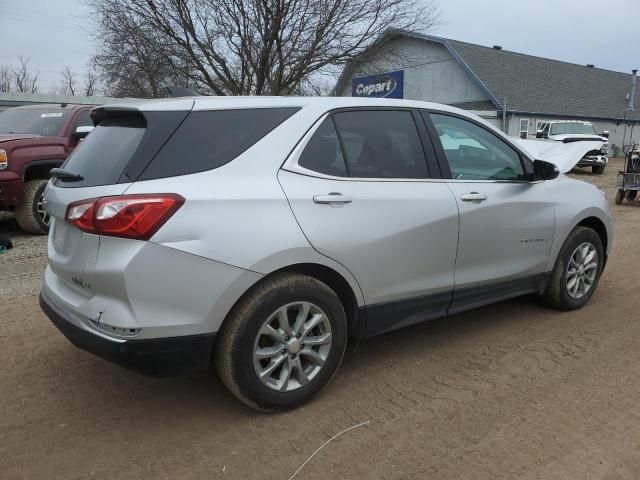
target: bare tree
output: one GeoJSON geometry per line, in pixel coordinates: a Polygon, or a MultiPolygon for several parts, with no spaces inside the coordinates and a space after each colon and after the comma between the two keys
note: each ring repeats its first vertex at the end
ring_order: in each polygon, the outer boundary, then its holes
{"type": "Polygon", "coordinates": [[[77,82],[75,74],[67,64],[61,73],[62,80],[61,83],[60,94],[64,95],[75,96],[77,87],[77,82]]]}
{"type": "Polygon", "coordinates": [[[37,83],[40,71],[32,71],[29,67],[30,59],[21,56],[18,58],[20,65],[11,70],[15,90],[18,92],[37,93],[38,87],[37,83]]]}
{"type": "Polygon", "coordinates": [[[95,10],[96,32],[102,46],[94,60],[109,84],[126,82],[153,95],[158,93],[158,84],[170,80],[183,80],[200,91],[218,95],[263,94],[282,95],[310,91],[314,78],[329,73],[359,55],[375,42],[384,31],[390,28],[427,31],[439,21],[436,0],[85,0],[95,10]],[[126,75],[127,64],[141,76],[126,75]],[[136,86],[136,81],[145,83],[136,86]],[[118,76],[124,72],[123,80],[118,76]]]}
{"type": "Polygon", "coordinates": [[[85,77],[85,81],[83,85],[83,91],[85,96],[92,96],[97,94],[98,78],[97,74],[93,70],[88,70],[85,77]]]}
{"type": "Polygon", "coordinates": [[[8,65],[0,65],[0,92],[10,92],[12,84],[12,68],[8,65]]]}

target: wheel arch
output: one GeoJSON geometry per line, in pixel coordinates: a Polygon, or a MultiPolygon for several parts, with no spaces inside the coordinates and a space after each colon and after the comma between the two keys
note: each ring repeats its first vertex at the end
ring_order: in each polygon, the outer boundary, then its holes
{"type": "Polygon", "coordinates": [[[33,180],[47,180],[51,177],[50,170],[61,164],[63,160],[35,160],[37,161],[32,161],[23,166],[21,173],[22,178],[25,182],[33,180]]]}
{"type": "Polygon", "coordinates": [[[606,262],[609,243],[608,233],[605,225],[603,221],[597,217],[593,216],[589,216],[580,221],[575,227],[580,227],[578,226],[589,228],[593,230],[597,233],[601,240],[605,254],[605,264],[606,262]]]}
{"type": "Polygon", "coordinates": [[[297,263],[281,267],[265,275],[258,280],[241,295],[234,303],[223,320],[218,330],[222,330],[230,315],[235,309],[253,290],[261,285],[265,281],[276,275],[283,274],[296,274],[305,275],[316,279],[324,283],[336,293],[340,300],[344,308],[347,319],[349,336],[354,337],[361,337],[365,327],[364,323],[359,314],[359,300],[356,292],[347,279],[338,271],[326,265],[318,263],[306,262],[308,263],[297,263]]]}

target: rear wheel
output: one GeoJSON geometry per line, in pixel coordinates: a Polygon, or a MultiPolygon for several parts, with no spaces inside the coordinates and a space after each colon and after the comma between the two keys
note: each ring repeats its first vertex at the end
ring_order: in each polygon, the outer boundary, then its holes
{"type": "Polygon", "coordinates": [[[604,251],[600,237],[594,230],[584,227],[577,227],[569,235],[559,253],[547,287],[542,297],[546,303],[558,309],[565,310],[574,310],[582,307],[589,301],[596,288],[604,266],[604,251]]]}
{"type": "Polygon", "coordinates": [[[620,205],[622,204],[625,197],[625,191],[620,189],[616,191],[615,201],[616,205],[620,205]]]}
{"type": "Polygon", "coordinates": [[[626,192],[625,198],[626,198],[628,202],[632,203],[636,200],[638,191],[630,190],[626,192]]]}
{"type": "Polygon", "coordinates": [[[279,274],[265,280],[257,286],[233,309],[222,328],[216,344],[214,361],[220,377],[227,388],[239,399],[250,407],[265,411],[284,410],[293,408],[307,401],[324,387],[333,378],[339,367],[347,344],[347,324],[345,312],[339,298],[331,288],[314,278],[295,274],[279,274]]]}
{"type": "Polygon", "coordinates": [[[605,170],[605,166],[603,165],[593,165],[592,168],[592,173],[595,174],[601,175],[603,174],[605,170]]]}
{"type": "Polygon", "coordinates": [[[46,204],[44,200],[44,191],[48,180],[33,180],[25,183],[24,188],[24,196],[22,204],[17,207],[15,211],[16,220],[23,231],[33,234],[43,235],[48,233],[49,229],[50,217],[46,211],[46,204]]]}

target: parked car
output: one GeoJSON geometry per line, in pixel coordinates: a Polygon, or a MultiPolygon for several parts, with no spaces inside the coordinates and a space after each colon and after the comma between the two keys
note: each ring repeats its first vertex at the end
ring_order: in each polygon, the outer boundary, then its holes
{"type": "Polygon", "coordinates": [[[578,142],[600,142],[597,147],[586,152],[581,158],[575,166],[580,167],[591,167],[594,174],[603,174],[608,161],[609,144],[608,139],[610,133],[606,131],[599,135],[592,123],[584,121],[563,120],[541,123],[541,128],[537,131],[536,138],[567,143],[578,142]]]}
{"type": "Polygon", "coordinates": [[[339,368],[349,336],[362,338],[524,294],[539,294],[551,306],[566,310],[582,308],[594,293],[612,244],[612,220],[607,201],[597,187],[559,175],[556,165],[535,159],[487,122],[458,108],[412,101],[345,98],[213,98],[202,97],[99,107],[93,111],[96,129],[54,174],[46,192],[51,222],[47,267],[41,294],[41,306],[52,321],[78,347],[135,368],[152,369],[161,365],[213,361],[226,387],[248,406],[263,410],[287,409],[302,404],[326,385],[339,368]]]}
{"type": "Polygon", "coordinates": [[[49,218],[42,200],[42,195],[52,168],[59,167],[82,138],[92,129],[93,125],[89,117],[92,106],[82,105],[57,104],[53,105],[35,105],[11,108],[0,112],[0,211],[14,211],[19,226],[26,232],[36,234],[46,234],[49,229],[49,218]]]}

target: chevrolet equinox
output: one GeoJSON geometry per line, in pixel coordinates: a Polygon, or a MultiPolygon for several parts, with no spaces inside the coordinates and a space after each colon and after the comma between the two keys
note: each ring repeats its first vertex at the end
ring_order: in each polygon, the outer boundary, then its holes
{"type": "Polygon", "coordinates": [[[489,123],[465,111],[442,105],[412,101],[344,98],[195,97],[134,102],[94,108],[91,115],[95,128],[59,169],[54,169],[44,197],[51,220],[46,268],[40,302],[48,317],[74,345],[108,359],[145,371],[212,361],[225,385],[239,400],[259,410],[282,410],[300,405],[322,389],[338,371],[349,337],[363,338],[516,296],[537,293],[546,304],[565,311],[583,307],[594,293],[612,245],[612,219],[605,196],[595,186],[560,175],[555,165],[533,157],[489,123]]]}

